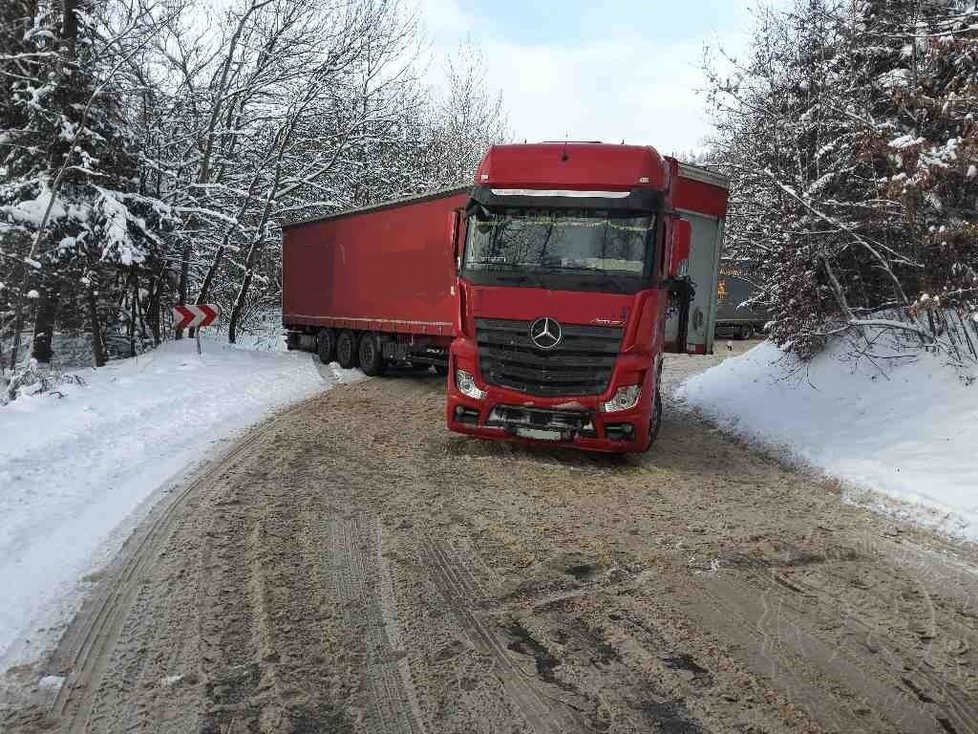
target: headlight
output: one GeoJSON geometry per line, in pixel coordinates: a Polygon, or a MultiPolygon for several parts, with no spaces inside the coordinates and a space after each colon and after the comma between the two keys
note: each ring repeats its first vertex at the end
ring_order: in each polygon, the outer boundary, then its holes
{"type": "Polygon", "coordinates": [[[462,394],[479,401],[485,397],[485,392],[478,388],[472,375],[469,373],[457,368],[455,375],[456,385],[458,389],[462,394]]]}
{"type": "Polygon", "coordinates": [[[619,388],[611,399],[611,400],[602,404],[602,410],[605,412],[615,412],[627,410],[635,407],[639,400],[641,393],[641,388],[638,384],[619,388]]]}

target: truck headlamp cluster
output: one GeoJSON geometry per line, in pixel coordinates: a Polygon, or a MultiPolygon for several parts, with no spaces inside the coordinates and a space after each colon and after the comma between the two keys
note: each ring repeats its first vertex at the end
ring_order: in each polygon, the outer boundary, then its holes
{"type": "Polygon", "coordinates": [[[459,391],[466,396],[478,400],[482,400],[486,393],[477,386],[473,377],[470,373],[460,369],[456,369],[455,376],[456,385],[459,391]]]}
{"type": "Polygon", "coordinates": [[[640,385],[630,385],[632,386],[619,387],[613,397],[609,401],[602,403],[602,410],[607,413],[624,411],[635,407],[640,399],[641,389],[640,385]]]}

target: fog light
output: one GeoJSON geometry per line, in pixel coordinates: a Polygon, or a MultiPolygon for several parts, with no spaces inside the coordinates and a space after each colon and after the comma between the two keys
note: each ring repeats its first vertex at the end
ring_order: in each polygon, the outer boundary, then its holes
{"type": "Polygon", "coordinates": [[[482,389],[478,388],[472,375],[469,373],[458,368],[455,373],[456,385],[459,391],[466,396],[478,400],[482,400],[486,394],[482,389]]]}
{"type": "Polygon", "coordinates": [[[605,412],[617,412],[627,410],[635,407],[639,400],[641,393],[641,387],[638,385],[633,385],[618,388],[611,400],[602,404],[602,410],[605,412]]]}

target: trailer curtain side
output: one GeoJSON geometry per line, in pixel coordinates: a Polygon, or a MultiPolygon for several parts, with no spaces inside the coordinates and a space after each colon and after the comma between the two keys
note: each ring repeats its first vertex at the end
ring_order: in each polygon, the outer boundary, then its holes
{"type": "Polygon", "coordinates": [[[405,333],[451,335],[455,305],[451,289],[454,278],[454,258],[452,232],[453,213],[466,205],[468,189],[455,189],[348,212],[331,217],[284,227],[283,266],[284,289],[283,320],[287,326],[321,326],[405,333]]]}

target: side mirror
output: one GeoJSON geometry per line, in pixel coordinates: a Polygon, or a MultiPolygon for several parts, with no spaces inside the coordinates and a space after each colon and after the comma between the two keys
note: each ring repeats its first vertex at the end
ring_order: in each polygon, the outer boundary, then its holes
{"type": "Polygon", "coordinates": [[[688,268],[688,261],[690,256],[692,232],[691,223],[687,220],[678,218],[673,221],[672,228],[672,239],[670,251],[670,259],[668,265],[668,277],[673,278],[681,277],[688,268]]]}

